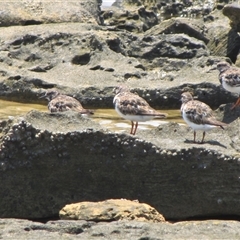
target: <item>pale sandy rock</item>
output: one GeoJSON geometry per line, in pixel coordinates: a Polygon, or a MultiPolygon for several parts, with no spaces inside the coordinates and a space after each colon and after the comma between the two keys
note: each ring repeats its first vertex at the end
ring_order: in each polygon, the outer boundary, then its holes
{"type": "Polygon", "coordinates": [[[240,17],[239,19],[240,13],[240,6],[239,1],[237,1],[230,4],[225,5],[222,11],[224,15],[228,17],[231,21],[231,27],[237,31],[240,32],[240,17]]]}
{"type": "Polygon", "coordinates": [[[73,22],[89,22],[97,24],[100,23],[99,15],[100,9],[98,1],[94,0],[84,1],[79,0],[77,1],[61,1],[55,0],[49,1],[45,0],[33,1],[28,0],[26,1],[21,0],[19,1],[1,1],[0,4],[1,9],[0,16],[0,26],[23,25],[39,24],[48,23],[73,22]]]}
{"type": "Polygon", "coordinates": [[[165,220],[163,216],[155,209],[147,204],[143,203],[139,203],[138,201],[132,201],[124,199],[111,199],[106,201],[98,202],[83,202],[71,204],[66,205],[65,207],[61,209],[59,215],[61,219],[66,220],[72,219],[73,220],[78,220],[97,221],[95,222],[104,221],[129,220],[134,220],[152,222],[164,222],[165,220]]]}

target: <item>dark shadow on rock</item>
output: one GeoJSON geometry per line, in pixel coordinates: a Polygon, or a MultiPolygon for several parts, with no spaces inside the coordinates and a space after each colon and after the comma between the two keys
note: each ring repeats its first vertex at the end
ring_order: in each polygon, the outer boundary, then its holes
{"type": "Polygon", "coordinates": [[[227,57],[229,57],[233,63],[235,63],[237,58],[238,53],[240,48],[240,38],[236,30],[232,29],[231,29],[228,34],[228,38],[227,51],[227,57]]]}
{"type": "Polygon", "coordinates": [[[203,145],[207,144],[220,146],[221,147],[226,148],[228,147],[224,145],[217,141],[213,140],[208,141],[204,141],[203,143],[199,141],[197,142],[192,141],[194,140],[189,140],[187,139],[183,142],[185,143],[197,145],[203,145]]]}
{"type": "Polygon", "coordinates": [[[216,111],[216,112],[218,116],[221,120],[223,122],[229,124],[236,120],[236,119],[240,117],[240,107],[237,107],[232,110],[231,109],[234,103],[230,103],[228,104],[224,104],[219,106],[219,107],[216,111]]]}

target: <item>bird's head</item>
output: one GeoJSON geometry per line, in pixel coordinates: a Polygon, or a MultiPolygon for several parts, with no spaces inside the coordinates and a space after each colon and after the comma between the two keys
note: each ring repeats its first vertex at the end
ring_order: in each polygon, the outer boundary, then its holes
{"type": "Polygon", "coordinates": [[[181,99],[182,103],[186,103],[194,99],[193,98],[193,97],[191,93],[189,92],[183,92],[181,95],[181,99]]]}
{"type": "Polygon", "coordinates": [[[40,96],[40,98],[44,98],[48,100],[49,101],[50,101],[56,97],[60,94],[58,91],[54,90],[49,90],[47,91],[40,96]]]}
{"type": "Polygon", "coordinates": [[[121,86],[123,85],[116,87],[113,89],[113,91],[116,95],[117,94],[124,92],[129,92],[130,91],[128,87],[126,86],[121,86]]]}
{"type": "Polygon", "coordinates": [[[216,65],[218,66],[216,67],[219,71],[221,73],[229,69],[230,68],[230,64],[227,62],[220,62],[216,65]]]}

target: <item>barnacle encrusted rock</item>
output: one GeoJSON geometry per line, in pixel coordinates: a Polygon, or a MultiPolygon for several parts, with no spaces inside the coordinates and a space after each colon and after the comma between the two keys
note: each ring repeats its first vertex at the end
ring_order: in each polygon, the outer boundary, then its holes
{"type": "Polygon", "coordinates": [[[75,202],[88,201],[100,201],[108,199],[137,199],[152,206],[166,218],[179,219],[197,216],[230,215],[238,215],[240,205],[238,195],[240,191],[238,187],[239,183],[240,160],[238,144],[239,127],[238,118],[224,130],[216,129],[206,134],[206,141],[204,145],[192,144],[193,132],[188,127],[173,123],[162,125],[152,130],[139,131],[135,137],[128,134],[117,134],[104,129],[96,123],[73,112],[57,113],[48,113],[33,111],[24,117],[2,121],[0,125],[0,193],[2,197],[0,203],[0,217],[31,218],[44,218],[58,215],[59,210],[65,205],[75,202]]]}

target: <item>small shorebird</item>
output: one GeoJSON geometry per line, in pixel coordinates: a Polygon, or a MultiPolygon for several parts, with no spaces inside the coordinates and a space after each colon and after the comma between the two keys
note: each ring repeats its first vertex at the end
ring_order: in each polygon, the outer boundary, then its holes
{"type": "Polygon", "coordinates": [[[84,115],[84,114],[88,115],[93,114],[93,111],[92,110],[84,109],[79,101],[72,97],[62,94],[55,90],[48,90],[50,91],[46,91],[40,98],[44,98],[48,100],[48,108],[50,112],[61,112],[70,110],[78,112],[84,115]]]}
{"type": "Polygon", "coordinates": [[[217,120],[216,119],[213,115],[212,110],[208,105],[200,101],[196,100],[194,100],[192,95],[188,92],[184,92],[181,96],[182,105],[181,106],[181,110],[182,116],[184,120],[194,131],[194,138],[193,142],[196,143],[196,131],[203,131],[203,135],[202,140],[200,143],[204,143],[205,132],[210,130],[216,127],[220,127],[223,129],[228,125],[224,123],[217,120]]]}
{"type": "Polygon", "coordinates": [[[127,120],[130,120],[132,125],[130,134],[136,135],[135,134],[138,126],[138,122],[144,122],[150,120],[154,118],[164,118],[168,115],[167,114],[158,112],[154,109],[150,107],[148,103],[142,98],[136,94],[130,92],[130,91],[127,87],[123,86],[119,86],[114,89],[114,93],[116,94],[113,100],[113,104],[114,104],[116,112],[123,118],[127,120]]]}
{"type": "MultiPolygon", "coordinates": [[[[219,80],[223,87],[225,89],[230,92],[240,94],[240,68],[234,67],[232,67],[229,63],[225,62],[220,62],[217,64],[217,68],[219,71],[219,80]]],[[[231,107],[231,110],[235,108],[236,106],[240,105],[240,97],[239,97],[235,104],[231,107]]]]}

